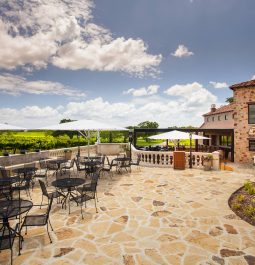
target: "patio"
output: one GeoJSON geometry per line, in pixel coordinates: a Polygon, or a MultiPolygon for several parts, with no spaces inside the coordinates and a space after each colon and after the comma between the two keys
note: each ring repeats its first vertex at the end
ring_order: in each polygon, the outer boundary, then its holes
{"type": "MultiPolygon", "coordinates": [[[[230,172],[214,171],[207,172],[195,169],[182,171],[177,171],[167,168],[148,168],[142,167],[140,172],[135,170],[130,174],[115,174],[112,181],[107,175],[99,180],[98,193],[99,201],[98,205],[99,211],[97,215],[92,201],[88,203],[82,220],[79,207],[74,204],[71,208],[71,214],[54,201],[53,208],[50,216],[55,232],[50,232],[54,243],[50,244],[45,228],[30,228],[24,242],[21,256],[17,256],[18,250],[14,247],[14,264],[127,264],[255,264],[255,228],[237,217],[228,207],[228,199],[231,194],[242,185],[246,179],[253,178],[251,171],[246,170],[230,172]]],[[[37,183],[32,194],[33,201],[39,203],[41,198],[41,192],[37,183]]],[[[7,250],[0,253],[1,264],[8,264],[11,253],[7,250]]]]}

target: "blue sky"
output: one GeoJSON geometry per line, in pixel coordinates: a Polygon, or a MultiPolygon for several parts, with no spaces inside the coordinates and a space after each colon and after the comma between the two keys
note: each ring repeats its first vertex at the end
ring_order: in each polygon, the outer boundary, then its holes
{"type": "Polygon", "coordinates": [[[36,2],[30,0],[22,1],[9,0],[0,4],[0,123],[6,122],[33,128],[57,123],[62,118],[80,119],[84,118],[106,121],[122,126],[135,125],[145,120],[157,121],[163,127],[178,125],[192,125],[199,126],[202,122],[201,115],[209,110],[211,104],[223,105],[226,98],[232,95],[229,85],[255,78],[255,52],[254,20],[255,0],[156,0],[98,0],[68,1],[44,0],[36,2]]]}

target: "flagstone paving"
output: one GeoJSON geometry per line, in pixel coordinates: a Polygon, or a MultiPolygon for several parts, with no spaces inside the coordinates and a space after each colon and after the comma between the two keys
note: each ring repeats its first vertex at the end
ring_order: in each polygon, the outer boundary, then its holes
{"type": "MultiPolygon", "coordinates": [[[[51,218],[54,230],[51,234],[54,242],[50,244],[45,228],[31,228],[25,238],[21,256],[17,256],[17,246],[14,252],[14,264],[40,265],[45,264],[59,265],[80,264],[124,264],[128,265],[137,264],[181,264],[185,265],[198,264],[229,264],[234,265],[255,264],[255,227],[239,219],[230,209],[228,205],[228,197],[243,184],[246,179],[255,179],[249,171],[235,172],[207,172],[200,170],[191,170],[179,171],[163,168],[141,168],[141,172],[135,170],[130,174],[114,175],[112,181],[107,175],[100,179],[98,190],[98,213],[96,213],[93,201],[89,202],[85,211],[84,219],[81,218],[80,209],[75,205],[71,205],[71,215],[58,204],[54,203],[51,218]]],[[[10,253],[8,250],[0,253],[0,264],[8,264],[10,253]]],[[[41,194],[38,187],[33,191],[33,200],[39,202],[41,194]]]]}

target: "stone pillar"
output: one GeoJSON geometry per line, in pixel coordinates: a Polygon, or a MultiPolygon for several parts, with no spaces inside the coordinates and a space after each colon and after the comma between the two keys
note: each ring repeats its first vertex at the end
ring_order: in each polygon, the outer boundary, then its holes
{"type": "Polygon", "coordinates": [[[213,170],[220,170],[220,152],[216,151],[215,151],[212,153],[213,157],[213,167],[212,165],[213,170]]]}

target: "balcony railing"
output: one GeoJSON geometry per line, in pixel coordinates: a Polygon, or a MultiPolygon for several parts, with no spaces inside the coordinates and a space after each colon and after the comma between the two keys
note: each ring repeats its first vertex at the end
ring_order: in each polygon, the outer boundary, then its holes
{"type": "MultiPolygon", "coordinates": [[[[147,151],[139,150],[132,146],[132,157],[136,159],[139,155],[141,158],[141,163],[140,161],[141,166],[154,167],[168,167],[173,168],[174,162],[174,152],[172,151],[147,151]]],[[[193,168],[202,169],[203,167],[203,163],[204,159],[207,155],[212,154],[213,156],[213,169],[218,170],[220,165],[219,166],[220,161],[219,156],[220,156],[219,152],[208,153],[202,152],[192,152],[192,166],[193,168]]],[[[189,166],[190,157],[190,153],[185,151],[186,168],[190,167],[189,166]]]]}

